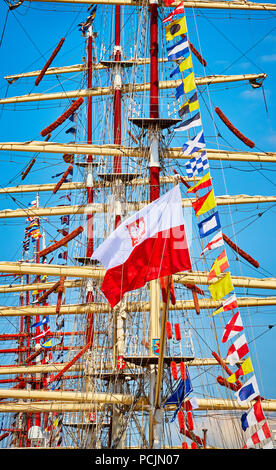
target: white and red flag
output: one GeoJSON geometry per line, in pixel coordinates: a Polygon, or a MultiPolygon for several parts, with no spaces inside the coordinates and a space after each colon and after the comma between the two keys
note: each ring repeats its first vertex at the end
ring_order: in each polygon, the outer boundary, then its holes
{"type": "MultiPolygon", "coordinates": [[[[186,13],[185,12],[184,7],[182,1],[167,17],[162,20],[163,23],[171,21],[175,15],[180,14],[186,13]]],[[[166,3],[166,6],[170,5],[168,4],[166,3]]]]}
{"type": "Polygon", "coordinates": [[[149,281],[173,274],[180,271],[191,269],[191,264],[186,236],[180,189],[178,185],[151,203],[120,224],[102,244],[96,249],[91,258],[99,260],[105,268],[106,272],[101,289],[112,307],[120,301],[125,293],[142,287],[149,281]]]}
{"type": "Polygon", "coordinates": [[[267,422],[265,422],[262,426],[260,430],[256,432],[247,440],[245,445],[242,447],[245,448],[251,447],[257,444],[261,443],[265,440],[271,438],[271,434],[267,422]]]}
{"type": "Polygon", "coordinates": [[[203,250],[200,256],[202,256],[205,252],[210,251],[216,248],[223,246],[224,244],[223,236],[221,231],[219,231],[210,241],[203,250]]]}
{"type": "Polygon", "coordinates": [[[244,431],[249,427],[257,424],[266,419],[263,412],[261,405],[261,401],[262,400],[258,399],[250,410],[244,413],[241,417],[241,423],[243,431],[244,431]]]}
{"type": "Polygon", "coordinates": [[[233,366],[246,355],[249,351],[248,345],[244,334],[242,334],[229,348],[228,350],[226,359],[228,360],[231,366],[233,366]]]}
{"type": "Polygon", "coordinates": [[[243,330],[243,326],[241,317],[239,311],[234,314],[234,315],[225,327],[223,335],[222,340],[223,343],[227,341],[237,334],[241,331],[243,330]]]}

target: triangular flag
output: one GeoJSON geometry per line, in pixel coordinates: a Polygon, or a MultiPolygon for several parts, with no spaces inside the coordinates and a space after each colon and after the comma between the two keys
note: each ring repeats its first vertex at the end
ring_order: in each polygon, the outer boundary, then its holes
{"type": "MultiPolygon", "coordinates": [[[[174,16],[178,14],[182,14],[186,12],[185,11],[182,1],[167,17],[162,20],[163,23],[167,22],[172,20],[174,16]]],[[[168,0],[165,0],[165,2],[166,6],[167,6],[175,0],[169,0],[169,4],[168,2],[167,4],[168,0]]]]}
{"type": "Polygon", "coordinates": [[[215,300],[219,300],[224,297],[228,294],[234,289],[230,273],[229,272],[223,276],[224,277],[216,281],[209,286],[209,290],[214,301],[215,300]]]}
{"type": "Polygon", "coordinates": [[[227,381],[231,383],[235,383],[239,377],[247,374],[251,372],[253,372],[253,368],[250,357],[248,357],[242,364],[236,372],[227,378],[227,381]]]}
{"type": "Polygon", "coordinates": [[[219,247],[223,246],[224,244],[222,233],[220,230],[210,241],[203,250],[200,256],[202,256],[206,251],[210,251],[219,247]]]}
{"type": "Polygon", "coordinates": [[[210,172],[206,173],[194,186],[189,188],[187,191],[187,193],[195,193],[199,190],[210,186],[212,185],[212,179],[210,175],[210,172]]]}
{"type": "Polygon", "coordinates": [[[214,311],[212,315],[218,314],[219,313],[223,311],[227,311],[232,310],[238,307],[237,299],[235,294],[234,294],[228,298],[224,301],[223,300],[223,305],[218,309],[214,311]]]}
{"type": "Polygon", "coordinates": [[[192,205],[194,209],[197,216],[203,214],[216,207],[216,203],[213,189],[211,189],[207,194],[201,197],[192,203],[192,205]]]}
{"type": "Polygon", "coordinates": [[[195,92],[190,99],[185,102],[180,108],[178,112],[179,116],[181,117],[185,114],[189,113],[198,109],[199,109],[199,103],[198,99],[197,92],[195,92]]]}
{"type": "Polygon", "coordinates": [[[189,56],[180,63],[178,65],[170,74],[170,77],[172,77],[176,74],[184,71],[193,67],[192,58],[190,54],[189,56]]]}

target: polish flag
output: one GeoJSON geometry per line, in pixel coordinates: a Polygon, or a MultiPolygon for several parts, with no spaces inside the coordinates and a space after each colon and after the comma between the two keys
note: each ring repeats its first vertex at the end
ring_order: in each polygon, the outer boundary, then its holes
{"type": "Polygon", "coordinates": [[[228,350],[226,359],[228,360],[231,366],[233,366],[249,352],[249,349],[247,343],[246,338],[244,334],[242,334],[230,347],[228,350]]]}
{"type": "Polygon", "coordinates": [[[186,236],[180,189],[179,184],[165,194],[142,209],[120,224],[116,229],[95,251],[90,259],[98,259],[105,267],[106,272],[101,289],[111,306],[114,307],[122,298],[125,293],[142,287],[149,281],[173,274],[180,271],[191,269],[191,264],[186,236]]]}
{"type": "Polygon", "coordinates": [[[241,331],[243,330],[243,326],[241,317],[238,310],[235,314],[225,327],[224,333],[223,334],[222,341],[223,343],[227,341],[237,334],[241,331]]]}
{"type": "Polygon", "coordinates": [[[255,445],[260,443],[265,440],[272,437],[271,436],[271,435],[267,422],[265,422],[259,431],[255,432],[246,442],[245,446],[243,446],[243,448],[247,448],[255,445]]]}

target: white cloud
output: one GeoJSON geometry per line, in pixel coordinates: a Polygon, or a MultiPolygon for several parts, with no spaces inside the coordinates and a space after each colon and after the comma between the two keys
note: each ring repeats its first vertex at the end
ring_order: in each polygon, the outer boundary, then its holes
{"type": "Polygon", "coordinates": [[[276,54],[269,54],[271,55],[267,55],[261,56],[261,60],[262,62],[271,63],[276,62],[276,54]]]}

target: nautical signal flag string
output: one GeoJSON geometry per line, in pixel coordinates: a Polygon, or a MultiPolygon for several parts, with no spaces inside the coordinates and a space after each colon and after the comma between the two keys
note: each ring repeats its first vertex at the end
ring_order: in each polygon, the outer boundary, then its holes
{"type": "MultiPolygon", "coordinates": [[[[202,127],[196,132],[194,137],[189,138],[182,146],[183,156],[193,156],[185,164],[187,177],[191,178],[201,174],[201,179],[192,187],[188,188],[187,195],[195,194],[196,198],[191,202],[197,217],[204,215],[204,219],[198,222],[199,235],[202,240],[212,234],[212,239],[208,241],[200,256],[204,255],[220,247],[225,248],[219,215],[217,210],[215,196],[212,184],[201,118],[200,109],[193,67],[191,52],[191,45],[188,39],[188,30],[185,16],[179,19],[175,19],[176,15],[185,14],[182,1],[173,11],[162,20],[165,26],[165,36],[169,43],[167,47],[168,60],[176,62],[176,68],[171,72],[170,77],[185,72],[185,76],[175,90],[175,99],[179,100],[184,96],[185,100],[178,110],[179,117],[184,119],[175,129],[176,133],[181,131],[185,132],[197,127],[202,127]],[[206,194],[198,196],[197,192],[207,188],[206,194]],[[176,37],[176,43],[171,43],[176,37]],[[195,110],[197,114],[191,115],[195,110]],[[197,153],[196,157],[191,155],[197,153]]],[[[208,274],[210,296],[215,301],[221,301],[222,305],[214,311],[213,315],[233,312],[232,317],[225,326],[221,343],[225,343],[238,335],[228,349],[227,358],[230,364],[234,365],[243,360],[238,370],[227,379],[229,383],[235,383],[238,377],[252,373],[252,377],[235,393],[239,406],[259,398],[259,391],[250,356],[244,359],[249,350],[245,335],[241,316],[238,310],[238,301],[235,294],[230,271],[224,273],[229,267],[226,251],[224,248],[222,252],[215,260],[208,274]]],[[[257,401],[248,412],[243,414],[241,419],[243,430],[265,420],[261,407],[261,402],[257,401]]],[[[257,443],[261,443],[263,447],[271,448],[271,434],[266,421],[260,430],[255,433],[247,441],[244,448],[253,446],[257,443]]],[[[169,6],[174,0],[165,0],[165,5],[169,6]]]]}

